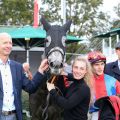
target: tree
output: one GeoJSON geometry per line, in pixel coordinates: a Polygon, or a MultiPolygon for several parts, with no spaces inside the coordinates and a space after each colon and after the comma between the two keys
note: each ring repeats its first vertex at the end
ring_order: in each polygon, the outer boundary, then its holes
{"type": "Polygon", "coordinates": [[[113,24],[112,28],[120,28],[120,3],[115,7],[114,8],[114,9],[116,13],[116,15],[119,17],[117,19],[113,20],[113,24]]]}
{"type": "MultiPolygon", "coordinates": [[[[98,34],[108,31],[110,28],[110,22],[109,20],[110,16],[109,16],[101,11],[100,11],[99,7],[102,3],[102,0],[68,0],[66,1],[66,5],[67,13],[66,11],[67,20],[70,19],[72,19],[73,23],[69,34],[70,34],[81,37],[86,37],[86,39],[90,40],[92,36],[98,34]]],[[[46,11],[42,11],[42,15],[43,13],[49,20],[53,22],[58,21],[62,23],[62,20],[60,16],[60,0],[52,2],[54,1],[52,0],[47,0],[47,3],[49,7],[49,10],[46,11]]],[[[72,47],[72,49],[68,49],[70,50],[67,52],[76,52],[76,51],[78,47],[76,46],[74,50],[74,51],[73,50],[73,46],[75,46],[75,45],[69,45],[70,48],[72,47]]],[[[85,48],[87,48],[86,46],[85,48]]],[[[88,51],[87,49],[86,51],[88,51]]],[[[81,52],[82,54],[82,51],[81,52]]]]}
{"type": "MultiPolygon", "coordinates": [[[[102,24],[104,23],[102,22],[106,20],[106,17],[104,13],[100,11],[99,12],[99,7],[102,3],[102,0],[67,0],[66,3],[66,8],[67,19],[72,19],[73,21],[73,28],[72,33],[73,33],[78,36],[82,36],[87,35],[85,36],[90,36],[96,27],[98,23],[98,22],[102,24]]],[[[61,2],[60,0],[56,1],[54,0],[54,3],[53,0],[48,0],[47,3],[49,7],[49,10],[47,11],[43,11],[41,12],[49,18],[52,22],[57,21],[61,21],[62,23],[62,20],[60,16],[60,6],[61,2]]]]}
{"type": "MultiPolygon", "coordinates": [[[[89,41],[91,38],[91,42],[92,48],[100,48],[101,46],[101,42],[99,45],[97,40],[97,42],[92,41],[91,37],[94,35],[98,34],[107,30],[110,28],[109,25],[109,16],[101,11],[99,9],[100,4],[101,6],[103,0],[66,0],[66,10],[67,20],[70,19],[72,19],[73,23],[71,30],[69,34],[75,35],[80,37],[85,36],[89,41]]],[[[29,24],[32,25],[33,23],[33,1],[35,0],[0,0],[0,24],[3,25],[25,25],[29,24]]],[[[61,8],[60,4],[61,0],[46,0],[46,3],[43,2],[43,3],[48,5],[48,10],[40,9],[40,14],[45,16],[48,21],[52,21],[51,22],[56,24],[56,20],[57,22],[57,24],[62,24],[61,13],[61,8]]],[[[79,54],[84,53],[84,54],[88,52],[90,50],[87,45],[74,43],[75,44],[69,44],[67,47],[67,52],[71,53],[75,53],[75,52],[79,54]]],[[[40,101],[44,101],[46,99],[40,99],[46,96],[41,96],[38,93],[37,100],[38,99],[37,104],[38,102],[38,105],[33,107],[39,107],[40,101]]],[[[38,111],[34,111],[37,113],[35,114],[37,118],[32,120],[36,120],[40,119],[39,115],[40,115],[38,111]]],[[[67,59],[69,59],[72,57],[70,56],[69,55],[67,59]]],[[[45,92],[43,91],[41,92],[45,95],[45,92]]],[[[41,111],[43,110],[42,107],[38,109],[42,110],[41,111]]],[[[38,90],[41,95],[40,90],[38,90]]],[[[33,109],[32,109],[33,111],[35,110],[33,109]]]]}
{"type": "Polygon", "coordinates": [[[33,1],[31,0],[3,0],[5,1],[1,0],[0,1],[0,25],[23,25],[32,24],[33,22],[33,1]]]}
{"type": "Polygon", "coordinates": [[[115,7],[114,8],[114,9],[118,17],[120,18],[120,3],[115,7]]]}
{"type": "MultiPolygon", "coordinates": [[[[86,54],[89,50],[88,44],[83,42],[83,44],[81,41],[80,43],[75,43],[69,44],[67,45],[67,49],[66,53],[67,51],[66,58],[67,62],[69,62],[70,63],[72,59],[76,56],[78,56],[82,54],[86,54]]],[[[87,42],[87,41],[86,40],[86,42],[87,42]]]]}
{"type": "Polygon", "coordinates": [[[44,15],[46,19],[52,23],[54,23],[55,22],[56,24],[56,20],[58,25],[60,21],[61,24],[61,17],[60,12],[61,8],[60,4],[60,0],[46,0],[46,2],[43,1],[42,4],[44,6],[44,4],[47,4],[48,7],[47,11],[45,7],[44,7],[45,8],[41,7],[40,12],[41,15],[44,15]]]}
{"type": "MultiPolygon", "coordinates": [[[[106,25],[107,27],[109,23],[107,20],[107,26],[105,22],[106,20],[106,15],[102,12],[100,11],[99,13],[99,7],[102,3],[102,0],[67,0],[66,3],[67,6],[66,7],[67,20],[70,19],[72,19],[73,23],[71,31],[70,35],[71,34],[73,34],[80,37],[83,36],[85,36],[89,39],[93,34],[93,33],[97,33],[100,31],[106,30],[106,25]]],[[[33,23],[33,1],[31,0],[4,0],[4,2],[1,0],[0,3],[0,24],[3,25],[24,25],[28,24],[32,25],[33,23]]],[[[48,6],[48,10],[40,9],[40,14],[45,16],[46,18],[47,19],[53,23],[57,21],[57,24],[62,24],[61,13],[61,8],[60,3],[61,5],[61,0],[47,0],[45,4],[43,0],[43,4],[39,6],[42,8],[42,5],[47,4],[48,6]]]]}

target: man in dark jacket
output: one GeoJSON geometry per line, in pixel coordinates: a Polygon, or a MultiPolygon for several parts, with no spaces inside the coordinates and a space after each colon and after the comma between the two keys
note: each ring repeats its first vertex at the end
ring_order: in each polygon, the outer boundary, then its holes
{"type": "Polygon", "coordinates": [[[118,57],[118,60],[114,61],[115,62],[111,62],[107,64],[106,63],[105,72],[105,73],[115,78],[119,81],[120,81],[120,40],[115,46],[115,50],[118,57]]]}
{"type": "Polygon", "coordinates": [[[48,69],[47,61],[46,59],[42,61],[39,67],[38,66],[38,70],[32,80],[30,80],[25,76],[22,64],[19,63],[15,61],[9,59],[9,56],[11,52],[12,48],[12,40],[11,36],[7,33],[0,33],[0,120],[23,120],[22,115],[22,104],[21,97],[22,89],[26,91],[27,92],[32,93],[36,91],[37,89],[41,84],[44,79],[45,76],[43,74],[47,67],[48,69]]]}

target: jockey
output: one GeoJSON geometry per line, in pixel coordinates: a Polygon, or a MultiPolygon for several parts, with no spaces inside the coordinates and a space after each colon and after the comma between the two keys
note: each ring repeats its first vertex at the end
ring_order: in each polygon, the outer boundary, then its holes
{"type": "MultiPolygon", "coordinates": [[[[102,97],[115,95],[120,94],[120,82],[114,78],[106,74],[104,74],[104,69],[106,62],[106,57],[99,51],[95,51],[88,53],[88,59],[91,64],[93,73],[94,75],[94,101],[93,103],[97,100],[102,97]]],[[[98,109],[95,105],[91,105],[89,112],[91,113],[92,117],[92,119],[90,120],[96,120],[98,119],[98,115],[99,107],[98,109]]]]}

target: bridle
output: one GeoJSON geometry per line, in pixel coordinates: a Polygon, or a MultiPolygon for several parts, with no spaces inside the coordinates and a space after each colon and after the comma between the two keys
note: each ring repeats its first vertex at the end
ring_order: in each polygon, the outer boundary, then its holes
{"type": "MultiPolygon", "coordinates": [[[[47,35],[46,43],[44,54],[45,52],[45,57],[48,59],[49,69],[51,76],[49,79],[50,82],[53,83],[54,83],[54,82],[58,77],[58,75],[60,75],[61,70],[63,67],[63,65],[65,61],[65,46],[66,34],[67,32],[70,28],[70,26],[72,22],[71,20],[67,22],[62,26],[58,26],[58,25],[51,26],[44,18],[43,16],[41,19],[41,23],[43,24],[45,31],[46,29],[47,35]],[[52,40],[56,43],[53,46],[52,44],[52,40]],[[60,41],[58,40],[62,40],[59,42],[61,42],[60,44],[56,42],[60,41]],[[55,40],[54,38],[55,36],[55,40]],[[51,37],[52,35],[52,38],[51,37]]],[[[46,106],[43,111],[42,116],[44,119],[45,120],[49,119],[48,118],[48,109],[49,103],[50,93],[48,93],[46,101],[46,106]]]]}
{"type": "Polygon", "coordinates": [[[62,67],[63,69],[63,65],[65,60],[65,52],[59,47],[55,47],[53,48],[48,52],[47,57],[50,70],[51,74],[59,75],[61,70],[62,67]]]}

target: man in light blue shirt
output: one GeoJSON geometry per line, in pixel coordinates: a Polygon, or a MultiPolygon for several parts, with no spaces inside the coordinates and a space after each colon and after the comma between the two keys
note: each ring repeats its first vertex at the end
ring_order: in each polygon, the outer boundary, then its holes
{"type": "Polygon", "coordinates": [[[46,68],[48,68],[47,60],[43,60],[38,68],[38,70],[32,80],[30,80],[25,76],[24,71],[22,64],[19,63],[15,61],[9,59],[9,56],[11,52],[12,48],[12,40],[10,35],[6,33],[0,33],[0,120],[22,120],[22,104],[21,97],[22,89],[26,91],[27,92],[32,93],[36,91],[43,81],[45,76],[43,75],[46,68]]]}

